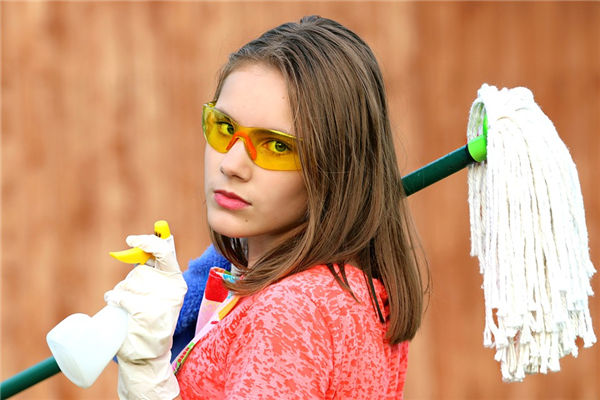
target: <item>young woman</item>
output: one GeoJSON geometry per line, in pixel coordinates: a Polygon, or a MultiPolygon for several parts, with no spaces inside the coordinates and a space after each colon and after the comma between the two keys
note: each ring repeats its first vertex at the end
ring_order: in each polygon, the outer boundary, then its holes
{"type": "Polygon", "coordinates": [[[149,236],[130,237],[127,243],[155,253],[158,268],[142,268],[107,295],[107,301],[124,306],[132,315],[128,340],[119,353],[119,393],[122,398],[244,399],[267,398],[373,399],[402,397],[407,361],[407,344],[420,326],[423,290],[395,153],[381,72],[369,47],[354,33],[334,21],[314,16],[274,28],[232,54],[222,71],[213,101],[203,107],[203,128],[207,143],[205,157],[205,189],[208,219],[214,246],[235,266],[236,278],[224,276],[229,295],[178,358],[176,376],[169,368],[171,337],[185,289],[172,243],[149,236]]]}

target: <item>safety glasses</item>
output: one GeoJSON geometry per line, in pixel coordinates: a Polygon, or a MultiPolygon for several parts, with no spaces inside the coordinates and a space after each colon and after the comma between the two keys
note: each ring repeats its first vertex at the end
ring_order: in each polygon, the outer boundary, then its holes
{"type": "Polygon", "coordinates": [[[243,142],[248,155],[255,164],[265,169],[272,170],[288,171],[301,169],[297,146],[297,138],[288,134],[270,129],[246,127],[240,125],[229,116],[221,111],[215,108],[215,103],[208,103],[203,106],[203,129],[206,140],[212,148],[221,153],[227,153],[240,138],[243,142]]]}

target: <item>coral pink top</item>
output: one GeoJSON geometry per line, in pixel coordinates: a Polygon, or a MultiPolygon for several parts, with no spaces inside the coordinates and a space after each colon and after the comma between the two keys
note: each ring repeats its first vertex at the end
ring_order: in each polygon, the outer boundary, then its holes
{"type": "MultiPolygon", "coordinates": [[[[392,346],[385,339],[386,326],[380,323],[369,297],[369,290],[361,271],[351,265],[345,268],[348,281],[359,302],[339,286],[326,266],[320,265],[282,280],[251,296],[242,298],[232,311],[200,340],[192,350],[177,375],[182,399],[401,399],[406,375],[408,342],[392,346]]],[[[383,311],[387,313],[385,288],[378,280],[373,282],[383,311]]]]}

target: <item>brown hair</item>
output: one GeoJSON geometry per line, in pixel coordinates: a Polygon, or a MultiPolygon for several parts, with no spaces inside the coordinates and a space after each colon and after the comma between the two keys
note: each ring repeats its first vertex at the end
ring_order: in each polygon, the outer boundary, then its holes
{"type": "Polygon", "coordinates": [[[308,195],[307,214],[301,224],[259,259],[251,269],[247,268],[246,252],[243,239],[226,237],[211,230],[212,239],[219,251],[241,270],[244,277],[230,287],[241,295],[252,294],[281,279],[319,264],[326,264],[339,284],[351,293],[343,267],[346,262],[354,260],[363,271],[371,289],[371,299],[383,322],[372,284],[372,278],[381,279],[387,291],[390,312],[387,338],[393,344],[413,338],[420,324],[423,305],[423,289],[406,201],[397,164],[381,72],[372,51],[360,37],[337,22],[316,16],[301,18],[300,23],[287,23],[268,31],[232,54],[220,74],[215,96],[216,100],[228,75],[242,64],[262,63],[279,69],[287,82],[294,132],[301,139],[298,144],[304,180],[308,195]]]}

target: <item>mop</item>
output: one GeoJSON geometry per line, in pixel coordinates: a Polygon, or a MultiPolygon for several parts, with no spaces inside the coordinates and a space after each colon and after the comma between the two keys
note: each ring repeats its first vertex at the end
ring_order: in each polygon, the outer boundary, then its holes
{"type": "MultiPolygon", "coordinates": [[[[468,144],[401,178],[406,195],[410,195],[468,166],[469,197],[472,245],[471,255],[478,256],[483,280],[485,307],[484,345],[496,349],[495,359],[500,362],[503,381],[521,381],[528,374],[560,370],[559,359],[569,354],[577,356],[576,336],[583,338],[585,348],[596,342],[588,306],[588,296],[593,294],[589,281],[595,270],[590,260],[582,196],[576,169],[567,149],[558,136],[553,125],[534,101],[532,93],[527,88],[499,89],[483,84],[471,109],[467,131],[468,144]]],[[[7,398],[59,372],[59,367],[53,356],[0,383],[0,399],[7,398]]],[[[123,254],[140,256],[134,248],[123,254]]]]}
{"type": "Polygon", "coordinates": [[[503,381],[522,381],[526,374],[560,370],[559,359],[569,354],[577,356],[576,336],[582,337],[585,348],[596,342],[588,305],[588,296],[594,295],[589,281],[595,271],[590,259],[583,203],[576,167],[565,145],[560,139],[553,124],[535,102],[531,91],[523,87],[499,90],[495,87],[483,84],[472,106],[466,136],[470,141],[480,136],[487,127],[487,160],[469,165],[468,179],[471,233],[471,255],[479,258],[485,302],[484,346],[495,348],[495,359],[500,362],[503,381]]]}

